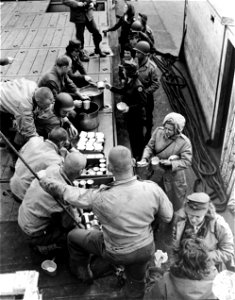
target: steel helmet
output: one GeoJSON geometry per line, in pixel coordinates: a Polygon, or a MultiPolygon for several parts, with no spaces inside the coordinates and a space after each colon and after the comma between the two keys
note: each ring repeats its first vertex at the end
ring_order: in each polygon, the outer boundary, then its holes
{"type": "Polygon", "coordinates": [[[133,49],[145,55],[148,55],[150,52],[150,44],[146,41],[139,41],[133,49]]]}
{"type": "Polygon", "coordinates": [[[55,105],[54,106],[54,110],[55,110],[57,114],[61,108],[62,109],[68,111],[68,112],[73,110],[74,109],[74,105],[73,98],[69,95],[71,94],[65,93],[59,93],[56,97],[55,105]]]}
{"type": "Polygon", "coordinates": [[[138,20],[137,20],[133,22],[131,26],[131,31],[133,32],[137,32],[142,31],[142,25],[140,21],[138,20]]]}

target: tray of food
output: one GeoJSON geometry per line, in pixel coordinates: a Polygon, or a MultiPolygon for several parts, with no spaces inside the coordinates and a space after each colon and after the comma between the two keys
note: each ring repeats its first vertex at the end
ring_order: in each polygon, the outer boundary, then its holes
{"type": "Polygon", "coordinates": [[[83,170],[80,176],[81,178],[98,177],[106,176],[110,174],[108,170],[107,169],[106,160],[105,156],[104,158],[100,158],[99,160],[89,160],[88,158],[86,168],[83,170]]]}
{"type": "Polygon", "coordinates": [[[79,135],[79,139],[76,145],[76,148],[83,153],[91,153],[89,154],[96,153],[102,153],[104,149],[104,144],[105,140],[104,133],[102,132],[91,132],[81,131],[81,133],[79,135]]]}
{"type": "Polygon", "coordinates": [[[81,178],[77,179],[73,182],[75,186],[82,188],[87,188],[85,189],[94,188],[99,188],[101,184],[105,184],[106,185],[112,183],[114,179],[112,175],[108,175],[108,176],[95,177],[87,178],[87,179],[79,177],[81,178]]]}

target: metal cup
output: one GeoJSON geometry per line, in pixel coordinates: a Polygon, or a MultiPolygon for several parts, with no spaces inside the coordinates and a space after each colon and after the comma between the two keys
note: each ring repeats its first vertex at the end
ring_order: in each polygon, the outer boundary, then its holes
{"type": "Polygon", "coordinates": [[[89,100],[84,100],[83,102],[83,106],[85,110],[89,110],[90,109],[90,105],[91,101],[89,100]]]}
{"type": "Polygon", "coordinates": [[[97,88],[100,89],[104,89],[105,88],[105,84],[104,81],[98,81],[97,84],[97,88]]]}
{"type": "Polygon", "coordinates": [[[77,108],[81,108],[82,106],[82,100],[76,100],[75,105],[77,108]]]}

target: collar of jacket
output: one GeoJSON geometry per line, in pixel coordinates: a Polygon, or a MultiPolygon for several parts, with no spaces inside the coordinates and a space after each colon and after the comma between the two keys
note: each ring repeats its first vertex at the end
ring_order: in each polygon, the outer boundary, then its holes
{"type": "MultiPolygon", "coordinates": [[[[182,208],[177,212],[177,216],[178,220],[177,223],[181,228],[181,226],[184,227],[185,225],[187,220],[187,216],[185,212],[184,208],[182,208]]],[[[212,218],[214,219],[210,219],[209,225],[210,229],[209,227],[210,232],[215,232],[215,226],[216,218],[212,218]]]]}
{"type": "Polygon", "coordinates": [[[124,184],[137,180],[137,176],[131,176],[133,177],[123,180],[115,181],[114,180],[113,185],[115,185],[115,186],[124,184]]]}
{"type": "Polygon", "coordinates": [[[143,64],[139,65],[139,69],[142,68],[143,68],[147,69],[149,65],[150,61],[148,57],[147,59],[143,64]]]}

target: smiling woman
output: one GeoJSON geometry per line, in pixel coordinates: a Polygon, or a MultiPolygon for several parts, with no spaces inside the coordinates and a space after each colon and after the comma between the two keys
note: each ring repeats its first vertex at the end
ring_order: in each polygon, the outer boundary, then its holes
{"type": "Polygon", "coordinates": [[[182,115],[173,112],[167,115],[164,119],[162,127],[157,127],[153,133],[151,138],[144,150],[142,157],[142,162],[149,162],[151,158],[157,157],[159,160],[159,164],[154,164],[154,174],[150,179],[156,182],[162,187],[173,204],[175,211],[181,208],[184,202],[187,190],[186,180],[184,170],[191,165],[192,155],[192,149],[190,140],[182,133],[185,125],[185,119],[182,115]]]}

